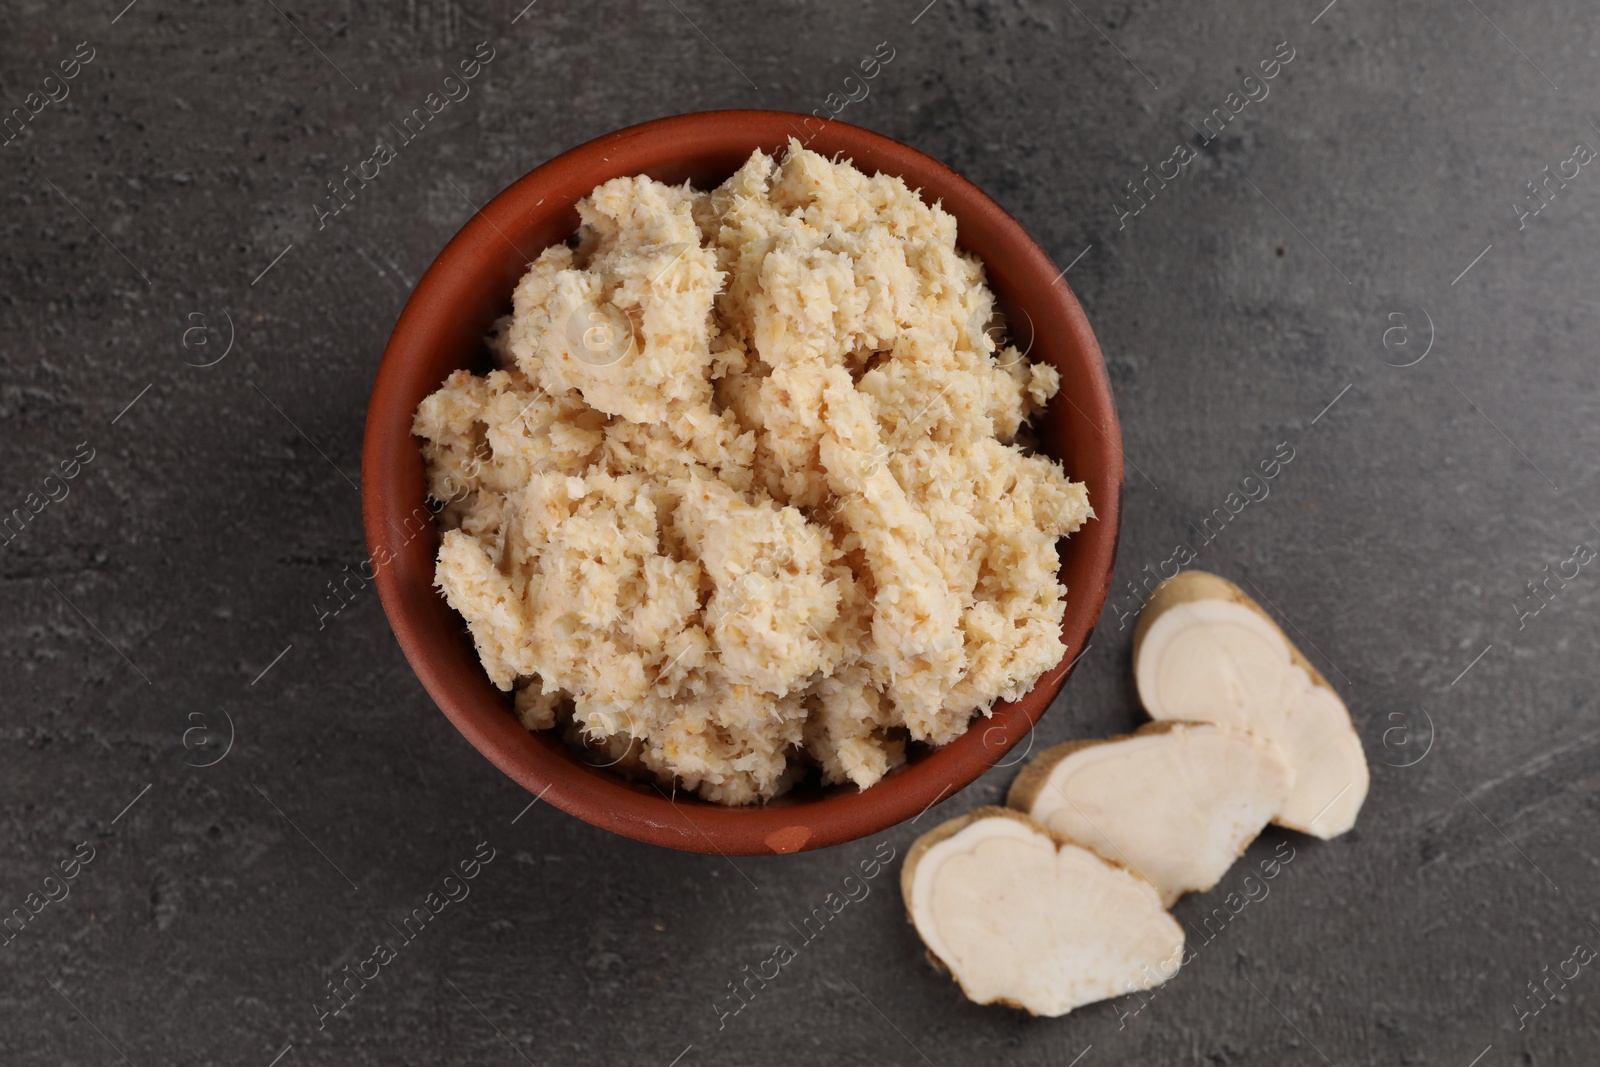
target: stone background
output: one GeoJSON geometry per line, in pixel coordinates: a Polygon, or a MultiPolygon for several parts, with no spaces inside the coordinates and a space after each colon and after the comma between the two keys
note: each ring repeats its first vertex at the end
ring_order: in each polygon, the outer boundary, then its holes
{"type": "MultiPolygon", "coordinates": [[[[1527,987],[1600,938],[1595,893],[1599,767],[1594,566],[1539,601],[1527,589],[1599,539],[1595,365],[1600,174],[1585,166],[1535,215],[1528,184],[1596,145],[1597,24],[1583,3],[1018,0],[736,4],[728,0],[391,2],[11,0],[0,14],[0,106],[19,107],[78,48],[94,57],[0,154],[0,511],[21,506],[58,464],[93,450],[69,488],[1,549],[0,911],[18,907],[84,841],[95,858],[0,954],[0,1060],[9,1065],[682,1064],[1588,1064],[1600,1020],[1600,977],[1590,965],[1536,1015],[1527,987]],[[326,584],[365,557],[356,480],[366,399],[381,349],[413,283],[473,208],[551,155],[611,129],[665,114],[720,107],[818,108],[880,41],[895,59],[841,115],[946,160],[992,194],[1064,265],[1101,338],[1118,395],[1129,468],[1119,581],[1156,564],[1281,444],[1295,457],[1196,562],[1254,588],[1348,699],[1374,769],[1359,829],[1332,844],[1269,831],[1215,893],[1178,905],[1191,929],[1280,845],[1296,857],[1164,990],[1047,1021],[969,1004],[923,961],[889,873],[723,1029],[712,1004],[881,842],[737,862],[635,845],[536,804],[490,768],[455,732],[414,680],[370,591],[318,630],[326,584]],[[333,972],[359,958],[484,840],[495,852],[470,889],[324,1030],[315,1014],[333,972]],[[482,75],[353,204],[318,230],[313,204],[481,41],[495,50],[482,75]],[[1294,59],[1208,144],[1194,128],[1281,45],[1294,59]],[[1182,144],[1198,157],[1136,215],[1119,216],[1125,185],[1182,144]]],[[[1037,745],[1134,726],[1129,627],[1109,608],[1092,649],[1037,733],[1037,745]]],[[[1000,768],[938,809],[944,818],[999,797],[1014,771],[1000,768]]],[[[915,835],[902,826],[884,838],[901,854],[915,835]]]]}

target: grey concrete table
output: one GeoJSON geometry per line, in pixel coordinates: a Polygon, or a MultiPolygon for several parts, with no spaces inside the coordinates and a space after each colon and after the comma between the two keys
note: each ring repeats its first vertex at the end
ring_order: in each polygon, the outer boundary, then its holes
{"type": "MultiPolygon", "coordinates": [[[[11,0],[0,14],[0,104],[11,116],[0,151],[1,511],[39,507],[2,541],[0,912],[29,916],[0,951],[0,1061],[8,1065],[667,1064],[1589,1064],[1600,1023],[1596,881],[1600,729],[1596,708],[1597,395],[1597,33],[1590,5],[1474,0],[1423,3],[962,0],[743,6],[717,0],[341,3],[11,0]],[[882,41],[894,58],[841,115],[949,161],[1015,213],[1064,267],[1103,341],[1126,430],[1127,513],[1114,599],[1076,676],[1038,730],[1037,744],[1125,729],[1139,720],[1129,675],[1131,586],[1186,543],[1198,560],[1255,591],[1348,698],[1375,770],[1359,829],[1331,844],[1270,831],[1214,893],[1178,905],[1199,957],[1164,989],[1047,1021],[969,1004],[923,961],[889,873],[735,1015],[727,991],[874,849],[905,851],[913,828],[802,857],[730,860],[662,851],[610,836],[530,800],[460,739],[412,677],[369,590],[334,613],[330,586],[364,557],[356,483],[365,401],[386,336],[418,275],[476,205],[543,160],[583,140],[652,116],[715,107],[819,108],[882,41]],[[480,75],[336,215],[327,191],[476,50],[480,75]],[[403,947],[336,1017],[327,987],[383,941],[403,947]],[[477,876],[413,939],[395,929],[465,859],[477,876]],[[1245,875],[1275,854],[1292,855],[1264,896],[1243,897],[1245,875]],[[1291,455],[1271,482],[1243,480],[1278,453],[1291,455]]],[[[1000,797],[1014,770],[1002,767],[937,809],[943,818],[1000,797]]]]}

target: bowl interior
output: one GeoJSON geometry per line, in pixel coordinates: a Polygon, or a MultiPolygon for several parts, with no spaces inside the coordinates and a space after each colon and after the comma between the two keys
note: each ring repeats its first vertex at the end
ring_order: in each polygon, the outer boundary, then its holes
{"type": "Polygon", "coordinates": [[[558,808],[627,837],[675,848],[726,854],[785,853],[849,841],[917,816],[1001,761],[1049,705],[1089,638],[1108,591],[1119,525],[1123,470],[1120,432],[1099,346],[1063,277],[1017,222],[958,174],[909,147],[859,128],[781,112],[725,111],[676,116],[618,131],[560,155],[516,182],[472,217],[421,278],[395,328],[380,366],[368,412],[362,464],[364,523],[381,599],[402,649],[431,696],[466,738],[510,777],[558,808]],[[863,171],[895,174],[957,218],[959,244],[981,258],[1017,345],[1060,370],[1063,388],[1035,427],[1042,450],[1063,461],[1070,476],[1086,483],[1097,518],[1062,544],[1062,578],[1069,591],[1061,663],[1018,702],[1000,704],[952,744],[919,753],[871,789],[804,787],[763,807],[726,808],[625,779],[613,771],[589,765],[552,734],[525,731],[480,666],[463,621],[432,587],[438,536],[425,499],[423,460],[409,427],[417,404],[457,368],[481,369],[489,326],[510,309],[510,295],[530,261],[548,246],[566,240],[579,227],[575,203],[605,179],[639,174],[707,189],[731,175],[756,148],[779,153],[792,135],[805,142],[808,149],[849,158],[863,171]]]}

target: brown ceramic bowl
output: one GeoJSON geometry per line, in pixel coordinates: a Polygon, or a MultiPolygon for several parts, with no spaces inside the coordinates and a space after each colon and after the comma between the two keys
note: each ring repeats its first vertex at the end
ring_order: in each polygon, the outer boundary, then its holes
{"type": "Polygon", "coordinates": [[[414,409],[453,369],[484,367],[484,338],[494,320],[509,311],[511,294],[527,263],[546,247],[569,238],[579,224],[574,204],[605,179],[636,174],[707,188],[729,177],[756,147],[778,152],[791,135],[807,136],[806,117],[782,112],[730,110],[667,117],[608,134],[551,159],[499,194],[456,234],[418,283],[389,340],[370,400],[362,461],[364,526],[382,602],[402,649],[428,692],[461,733],[508,776],[545,801],[590,823],[637,840],[685,850],[737,855],[786,853],[847,842],[911,819],[981,776],[1023,738],[1053,699],[1087,641],[1107,596],[1118,535],[1123,472],[1120,430],[1099,346],[1059,269],[1012,217],[956,172],[908,146],[839,121],[811,127],[809,147],[829,156],[839,153],[864,171],[895,174],[956,217],[959,244],[985,261],[990,284],[1013,324],[1032,323],[1031,359],[1047,361],[1061,371],[1062,390],[1036,425],[1044,450],[1063,461],[1071,477],[1086,482],[1097,517],[1063,544],[1063,578],[1070,591],[1063,627],[1063,661],[1018,702],[997,704],[992,715],[943,748],[915,753],[908,763],[870,789],[805,787],[762,807],[727,808],[627,780],[611,770],[590,766],[553,735],[525,731],[481,668],[463,622],[432,585],[438,537],[426,505],[419,442],[410,432],[414,409]]]}

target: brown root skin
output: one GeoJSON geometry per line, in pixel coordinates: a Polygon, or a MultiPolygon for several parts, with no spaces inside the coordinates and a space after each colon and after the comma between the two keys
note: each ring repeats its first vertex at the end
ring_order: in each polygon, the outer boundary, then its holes
{"type": "Polygon", "coordinates": [[[1337,692],[1270,615],[1252,598],[1233,582],[1209,572],[1188,569],[1163,582],[1151,595],[1141,612],[1135,630],[1133,644],[1133,663],[1137,664],[1148,629],[1165,612],[1182,604],[1205,600],[1221,600],[1239,604],[1260,616],[1282,637],[1289,649],[1292,662],[1306,671],[1314,684],[1337,692]]]}

